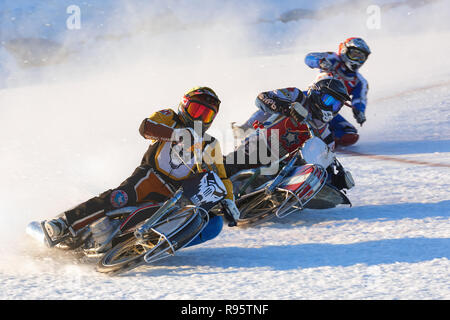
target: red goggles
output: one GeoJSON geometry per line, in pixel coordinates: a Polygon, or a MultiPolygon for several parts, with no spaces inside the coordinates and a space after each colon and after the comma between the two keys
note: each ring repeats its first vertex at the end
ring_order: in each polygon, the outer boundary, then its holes
{"type": "Polygon", "coordinates": [[[217,112],[213,110],[211,106],[208,106],[200,102],[196,101],[188,101],[185,107],[186,112],[195,120],[201,120],[202,122],[207,124],[212,122],[215,117],[217,112]]]}

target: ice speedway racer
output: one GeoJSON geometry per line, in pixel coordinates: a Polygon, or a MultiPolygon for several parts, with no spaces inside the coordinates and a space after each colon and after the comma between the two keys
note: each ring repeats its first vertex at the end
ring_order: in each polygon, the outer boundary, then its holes
{"type": "Polygon", "coordinates": [[[236,136],[244,137],[243,143],[225,157],[227,175],[232,179],[236,199],[236,203],[240,211],[239,225],[251,225],[265,218],[274,216],[282,217],[296,210],[306,207],[328,208],[341,204],[351,204],[343,192],[353,187],[354,182],[350,172],[344,169],[334,154],[335,143],[333,134],[328,127],[330,122],[350,98],[343,82],[332,77],[326,77],[315,82],[305,91],[291,87],[258,93],[255,103],[258,109],[242,126],[232,126],[236,136]],[[267,162],[283,169],[275,174],[261,174],[267,162]],[[263,159],[266,151],[272,159],[263,159]],[[247,130],[251,126],[257,131],[247,130]]]}
{"type": "MultiPolygon", "coordinates": [[[[207,170],[204,165],[200,172],[183,181],[181,186],[168,201],[157,203],[143,203],[138,206],[127,206],[107,212],[105,217],[86,227],[74,237],[69,233],[65,236],[55,241],[49,236],[44,225],[45,221],[33,221],[27,227],[26,232],[35,239],[47,245],[48,247],[74,251],[87,257],[100,259],[97,266],[97,271],[113,275],[125,272],[142,265],[151,264],[159,260],[170,257],[183,248],[191,244],[210,222],[212,214],[211,210],[215,205],[220,205],[226,194],[226,189],[222,181],[214,171],[207,170]],[[150,217],[138,223],[140,216],[147,217],[149,211],[153,211],[157,209],[150,217]]],[[[226,206],[222,206],[220,213],[227,215],[229,225],[233,226],[233,218],[227,212],[226,206]]]]}
{"type": "MultiPolygon", "coordinates": [[[[332,208],[342,204],[352,205],[345,192],[354,186],[353,178],[350,172],[344,169],[341,163],[337,160],[336,155],[321,139],[313,135],[309,124],[305,122],[299,125],[290,117],[275,114],[266,121],[266,126],[257,128],[253,135],[264,137],[263,141],[270,144],[270,136],[275,131],[278,137],[287,134],[294,128],[302,132],[302,138],[294,147],[286,140],[279,140],[283,148],[288,151],[285,155],[278,159],[276,164],[280,169],[273,175],[261,174],[266,167],[259,167],[241,170],[231,176],[236,201],[240,214],[237,225],[241,227],[253,226],[273,218],[283,218],[292,213],[301,211],[305,208],[316,209],[323,209],[332,208]]],[[[247,136],[243,144],[251,140],[251,136],[247,136]]]]}
{"type": "Polygon", "coordinates": [[[183,247],[204,242],[216,237],[222,231],[223,217],[211,214],[210,209],[219,204],[225,208],[221,212],[231,227],[235,225],[239,212],[233,200],[232,184],[227,177],[223,165],[215,160],[223,157],[217,140],[205,133],[219,110],[220,101],[214,91],[207,87],[195,87],[184,94],[178,107],[178,113],[171,109],[164,109],[156,112],[142,121],[138,131],[144,138],[150,140],[150,144],[140,164],[129,178],[122,182],[119,187],[108,190],[48,220],[31,222],[27,229],[28,234],[54,248],[67,249],[92,257],[99,257],[98,271],[113,274],[130,270],[142,264],[149,264],[172,255],[183,247]]]}

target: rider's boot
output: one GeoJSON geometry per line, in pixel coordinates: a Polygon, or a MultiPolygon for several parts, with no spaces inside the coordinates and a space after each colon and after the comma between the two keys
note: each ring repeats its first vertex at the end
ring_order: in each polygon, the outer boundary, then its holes
{"type": "Polygon", "coordinates": [[[49,236],[54,240],[60,239],[63,236],[68,232],[68,228],[67,223],[64,219],[64,218],[60,217],[55,219],[49,220],[45,222],[44,226],[49,236]]]}
{"type": "Polygon", "coordinates": [[[335,138],[336,147],[337,146],[349,146],[354,144],[358,141],[359,137],[359,134],[355,133],[346,133],[339,138],[335,138]]]}

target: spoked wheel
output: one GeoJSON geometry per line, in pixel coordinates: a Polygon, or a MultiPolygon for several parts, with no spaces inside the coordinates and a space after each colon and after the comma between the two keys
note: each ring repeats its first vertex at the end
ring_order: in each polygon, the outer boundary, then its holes
{"type": "Polygon", "coordinates": [[[277,202],[273,200],[271,196],[266,195],[263,190],[256,194],[252,194],[255,188],[263,184],[267,181],[267,177],[259,176],[248,184],[248,180],[252,179],[253,173],[249,172],[246,172],[230,177],[233,184],[233,188],[235,192],[236,202],[237,205],[241,214],[237,224],[238,227],[247,227],[256,225],[270,219],[273,214],[273,211],[276,207],[277,202]],[[243,191],[244,188],[246,194],[242,195],[237,194],[239,191],[243,191]]]}
{"type": "Polygon", "coordinates": [[[235,198],[238,198],[239,194],[237,193],[242,190],[247,183],[248,183],[249,179],[252,179],[245,189],[245,193],[250,193],[254,191],[257,187],[265,183],[268,179],[268,177],[260,175],[254,178],[252,177],[254,173],[248,172],[244,172],[231,177],[230,179],[233,185],[233,189],[235,193],[235,198]]]}
{"type": "Polygon", "coordinates": [[[134,236],[115,246],[108,251],[99,262],[97,267],[97,271],[113,275],[127,271],[142,265],[151,263],[165,258],[175,254],[175,252],[185,246],[197,236],[206,224],[208,220],[194,208],[188,208],[177,212],[158,223],[153,227],[151,233],[146,236],[144,240],[138,240],[134,236]]]}
{"type": "Polygon", "coordinates": [[[115,246],[106,253],[105,254],[99,263],[97,267],[97,271],[104,273],[114,274],[126,271],[137,267],[145,262],[143,257],[147,251],[155,247],[155,245],[150,241],[143,243],[138,243],[136,237],[131,237],[131,238],[122,242],[115,246]]]}
{"type": "Polygon", "coordinates": [[[284,199],[283,193],[276,192],[272,195],[268,195],[262,190],[256,194],[245,196],[237,200],[236,202],[241,214],[237,224],[240,227],[247,227],[254,226],[269,220],[270,219],[275,216],[275,212],[284,199]]]}

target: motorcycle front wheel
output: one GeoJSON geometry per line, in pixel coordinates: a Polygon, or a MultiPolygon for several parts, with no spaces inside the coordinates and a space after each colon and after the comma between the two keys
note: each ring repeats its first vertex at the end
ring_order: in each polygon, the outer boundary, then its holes
{"type": "Polygon", "coordinates": [[[199,211],[192,207],[176,212],[155,225],[150,232],[143,240],[137,239],[133,236],[126,240],[118,244],[105,253],[97,266],[97,271],[103,273],[113,275],[125,272],[140,266],[154,262],[168,257],[191,242],[201,231],[208,221],[199,211]]]}

